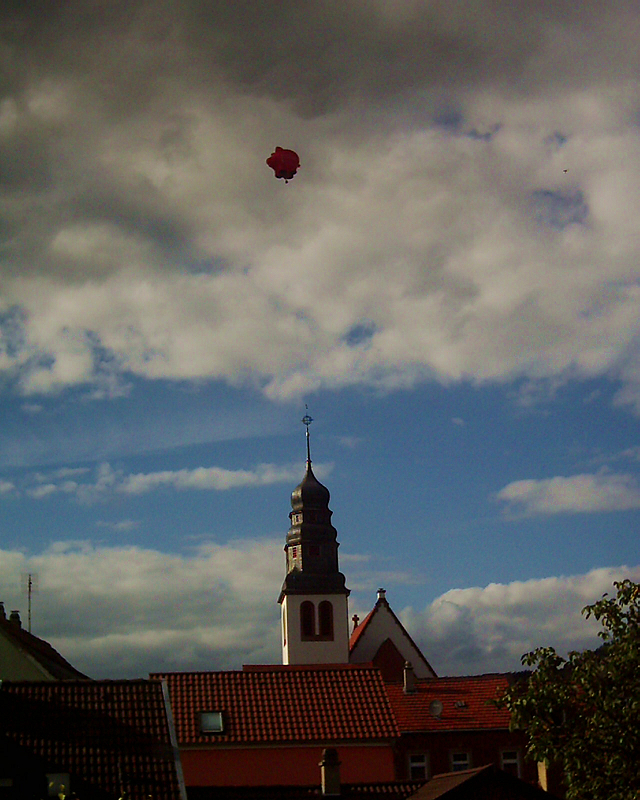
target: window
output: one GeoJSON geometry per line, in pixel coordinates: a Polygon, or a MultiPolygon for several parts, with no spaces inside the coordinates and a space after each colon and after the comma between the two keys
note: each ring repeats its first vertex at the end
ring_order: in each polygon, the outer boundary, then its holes
{"type": "Polygon", "coordinates": [[[56,797],[60,794],[66,795],[70,795],[70,773],[47,773],[46,775],[48,788],[48,795],[51,797],[56,797]]]}
{"type": "Polygon", "coordinates": [[[451,770],[455,772],[455,771],[459,771],[469,769],[471,765],[470,760],[470,754],[467,752],[453,752],[451,755],[451,770]]]}
{"type": "Polygon", "coordinates": [[[301,640],[309,640],[315,638],[315,611],[314,604],[310,601],[304,601],[300,607],[300,614],[301,636],[301,640]]]}
{"type": "Polygon", "coordinates": [[[420,780],[428,778],[427,763],[427,758],[426,754],[411,754],[409,757],[409,780],[420,780]]]}
{"type": "Polygon", "coordinates": [[[502,770],[516,777],[520,778],[520,765],[519,752],[516,750],[503,750],[501,753],[501,766],[502,770]]]}
{"type": "Polygon", "coordinates": [[[208,711],[206,712],[200,712],[200,729],[202,733],[221,733],[224,729],[222,711],[208,711]]]}
{"type": "Polygon", "coordinates": [[[282,609],[282,625],[283,641],[283,645],[286,646],[287,642],[287,608],[286,604],[283,604],[282,609]]]}
{"type": "Polygon", "coordinates": [[[331,601],[324,601],[320,602],[318,611],[319,615],[319,635],[321,639],[333,640],[333,610],[331,601]]]}

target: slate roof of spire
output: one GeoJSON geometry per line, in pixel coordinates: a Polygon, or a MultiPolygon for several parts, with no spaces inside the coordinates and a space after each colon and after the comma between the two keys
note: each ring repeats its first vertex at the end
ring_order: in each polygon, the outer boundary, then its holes
{"type": "Polygon", "coordinates": [[[173,748],[171,720],[165,701],[161,682],[145,680],[123,681],[3,682],[0,688],[0,732],[41,759],[47,773],[69,773],[72,792],[82,797],[120,797],[124,789],[132,800],[141,800],[151,795],[156,800],[179,800],[182,796],[178,768],[173,748]]]}
{"type": "Polygon", "coordinates": [[[0,613],[0,636],[4,635],[16,647],[37,663],[44,672],[43,677],[49,676],[56,680],[69,680],[84,679],[88,677],[76,669],[65,659],[47,642],[37,637],[0,613]]]}
{"type": "Polygon", "coordinates": [[[386,690],[401,733],[416,732],[439,732],[451,730],[509,729],[510,714],[506,709],[498,709],[491,703],[508,688],[511,676],[507,674],[484,674],[486,675],[451,677],[417,680],[415,693],[405,693],[402,684],[386,684],[386,690]],[[442,711],[438,716],[434,712],[439,706],[433,707],[434,700],[442,704],[442,711]]]}
{"type": "Polygon", "coordinates": [[[163,678],[168,684],[179,743],[183,745],[225,745],[237,743],[268,743],[303,742],[388,740],[399,735],[380,673],[370,665],[312,665],[308,666],[247,666],[241,671],[211,672],[188,672],[153,674],[151,678],[163,678]],[[221,711],[225,729],[219,734],[203,734],[200,729],[200,712],[221,711]]]}

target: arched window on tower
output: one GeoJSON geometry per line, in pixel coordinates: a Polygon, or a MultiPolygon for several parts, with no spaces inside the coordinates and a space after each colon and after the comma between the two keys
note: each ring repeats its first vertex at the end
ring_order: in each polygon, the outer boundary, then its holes
{"type": "Polygon", "coordinates": [[[315,611],[314,604],[310,601],[303,601],[300,607],[300,614],[301,636],[301,640],[309,640],[315,638],[315,611]]]}
{"type": "Polygon", "coordinates": [[[319,605],[318,613],[319,617],[319,637],[322,639],[333,640],[333,609],[331,601],[324,600],[319,605]]]}

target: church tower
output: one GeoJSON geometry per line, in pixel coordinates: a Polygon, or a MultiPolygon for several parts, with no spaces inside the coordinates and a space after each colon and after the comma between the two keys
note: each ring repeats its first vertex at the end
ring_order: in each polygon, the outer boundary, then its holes
{"type": "Polygon", "coordinates": [[[302,481],[292,492],[290,517],[291,525],[286,538],[285,550],[287,571],[280,595],[283,660],[284,665],[349,663],[348,597],[349,591],[345,585],[345,577],[339,570],[337,533],[331,522],[332,513],[329,507],[330,492],[315,478],[311,467],[309,429],[312,418],[307,414],[302,420],[306,427],[307,455],[306,472],[302,481]]]}

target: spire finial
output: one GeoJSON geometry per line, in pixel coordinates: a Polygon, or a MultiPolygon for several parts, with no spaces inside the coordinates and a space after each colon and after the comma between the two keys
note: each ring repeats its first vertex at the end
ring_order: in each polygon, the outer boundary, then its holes
{"type": "Polygon", "coordinates": [[[303,424],[306,426],[306,434],[307,456],[307,464],[310,465],[311,464],[310,451],[310,442],[309,425],[313,422],[313,418],[309,415],[308,410],[308,406],[306,403],[305,406],[306,411],[305,415],[302,419],[303,424]]]}

